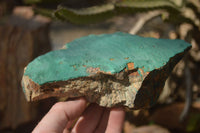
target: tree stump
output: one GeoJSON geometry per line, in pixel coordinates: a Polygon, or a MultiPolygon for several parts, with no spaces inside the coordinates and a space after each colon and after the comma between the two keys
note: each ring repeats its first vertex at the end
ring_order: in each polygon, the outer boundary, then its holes
{"type": "Polygon", "coordinates": [[[48,34],[49,32],[49,28],[50,20],[39,15],[35,16],[30,7],[18,7],[13,10],[13,15],[8,18],[6,23],[0,26],[0,124],[0,129],[7,128],[15,129],[19,125],[30,121],[36,118],[38,114],[37,106],[38,108],[39,104],[37,103],[28,103],[25,99],[25,97],[22,91],[21,85],[21,81],[23,73],[23,68],[32,60],[39,55],[43,54],[51,49],[50,42],[48,34]]]}

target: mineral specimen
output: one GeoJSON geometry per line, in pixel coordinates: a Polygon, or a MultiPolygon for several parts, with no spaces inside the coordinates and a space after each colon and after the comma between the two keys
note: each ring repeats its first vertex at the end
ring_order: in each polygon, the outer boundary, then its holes
{"type": "Polygon", "coordinates": [[[77,39],[67,44],[65,49],[50,52],[35,59],[26,67],[22,81],[23,90],[28,101],[32,101],[52,97],[66,97],[71,98],[84,96],[89,102],[93,103],[93,102],[97,103],[101,106],[109,107],[118,106],[124,106],[130,109],[135,109],[148,108],[155,104],[164,85],[167,78],[176,64],[179,62],[184,55],[191,47],[191,45],[182,40],[157,39],[153,38],[146,38],[121,32],[117,32],[112,34],[91,35],[77,39]]]}

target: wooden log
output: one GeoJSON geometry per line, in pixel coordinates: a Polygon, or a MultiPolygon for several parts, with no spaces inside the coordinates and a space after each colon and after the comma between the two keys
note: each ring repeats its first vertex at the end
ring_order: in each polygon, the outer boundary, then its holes
{"type": "Polygon", "coordinates": [[[32,60],[39,55],[43,54],[51,49],[48,33],[49,33],[49,28],[50,20],[41,16],[34,16],[31,8],[27,7],[18,7],[13,10],[13,15],[8,18],[7,19],[6,23],[0,26],[0,124],[0,129],[6,128],[10,128],[15,129],[19,125],[23,123],[28,122],[36,118],[38,114],[37,107],[40,105],[37,103],[31,103],[31,104],[26,101],[20,85],[21,80],[23,73],[23,68],[32,60]]]}

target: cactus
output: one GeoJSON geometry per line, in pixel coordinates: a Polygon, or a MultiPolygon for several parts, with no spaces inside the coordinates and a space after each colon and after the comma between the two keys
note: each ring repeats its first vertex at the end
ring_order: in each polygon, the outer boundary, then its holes
{"type": "MultiPolygon", "coordinates": [[[[54,0],[49,0],[51,1],[43,0],[25,0],[23,1],[27,4],[35,4],[36,8],[35,9],[36,13],[41,13],[41,14],[58,20],[67,21],[77,24],[83,24],[96,23],[107,19],[112,17],[116,15],[120,15],[126,13],[131,14],[141,12],[145,12],[155,10],[163,10],[170,14],[168,20],[176,24],[184,23],[189,23],[196,27],[199,27],[199,22],[197,22],[184,14],[185,10],[185,8],[189,8],[193,10],[196,16],[200,15],[199,14],[196,6],[190,1],[186,0],[182,0],[178,5],[176,1],[168,0],[111,0],[113,1],[107,0],[101,0],[100,2],[96,2],[92,1],[93,3],[88,6],[79,8],[73,8],[69,6],[66,2],[70,3],[72,1],[54,0]],[[39,7],[42,5],[46,5],[44,4],[48,4],[52,5],[57,6],[57,9],[47,9],[43,7],[45,6],[39,7]]],[[[76,2],[73,1],[73,4],[80,4],[80,0],[76,0],[76,2]]],[[[81,2],[87,2],[90,0],[81,0],[81,2]]]]}
{"type": "Polygon", "coordinates": [[[57,10],[53,13],[53,17],[54,17],[60,20],[67,20],[73,23],[80,24],[85,24],[98,22],[106,19],[111,17],[115,15],[114,9],[115,9],[114,5],[110,4],[105,4],[103,5],[95,6],[82,9],[73,9],[65,7],[60,5],[57,10]]]}
{"type": "Polygon", "coordinates": [[[82,24],[93,23],[105,20],[106,19],[114,16],[115,15],[119,15],[125,13],[134,13],[148,11],[150,10],[163,9],[170,11],[170,10],[174,12],[178,12],[180,11],[180,7],[179,7],[173,3],[167,0],[161,1],[163,0],[158,0],[148,1],[150,0],[139,1],[133,0],[135,1],[121,1],[99,5],[91,7],[79,9],[71,9],[67,7],[59,5],[58,8],[53,14],[57,19],[66,20],[67,20],[73,23],[82,24]]]}

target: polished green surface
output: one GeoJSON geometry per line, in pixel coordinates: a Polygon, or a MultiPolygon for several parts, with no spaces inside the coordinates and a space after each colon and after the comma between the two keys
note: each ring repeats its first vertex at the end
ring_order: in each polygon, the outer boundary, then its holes
{"type": "Polygon", "coordinates": [[[145,38],[138,36],[120,32],[115,32],[117,33],[111,34],[91,35],[77,39],[67,44],[66,45],[67,49],[64,49],[50,52],[37,58],[28,64],[24,75],[28,76],[36,83],[41,85],[48,82],[62,81],[79,77],[89,76],[91,74],[86,70],[91,67],[93,68],[97,68],[104,72],[118,73],[126,67],[128,62],[133,62],[135,68],[143,68],[144,71],[151,71],[156,68],[160,68],[168,62],[170,58],[177,54],[182,52],[191,45],[182,40],[157,39],[153,38],[145,38]]]}

